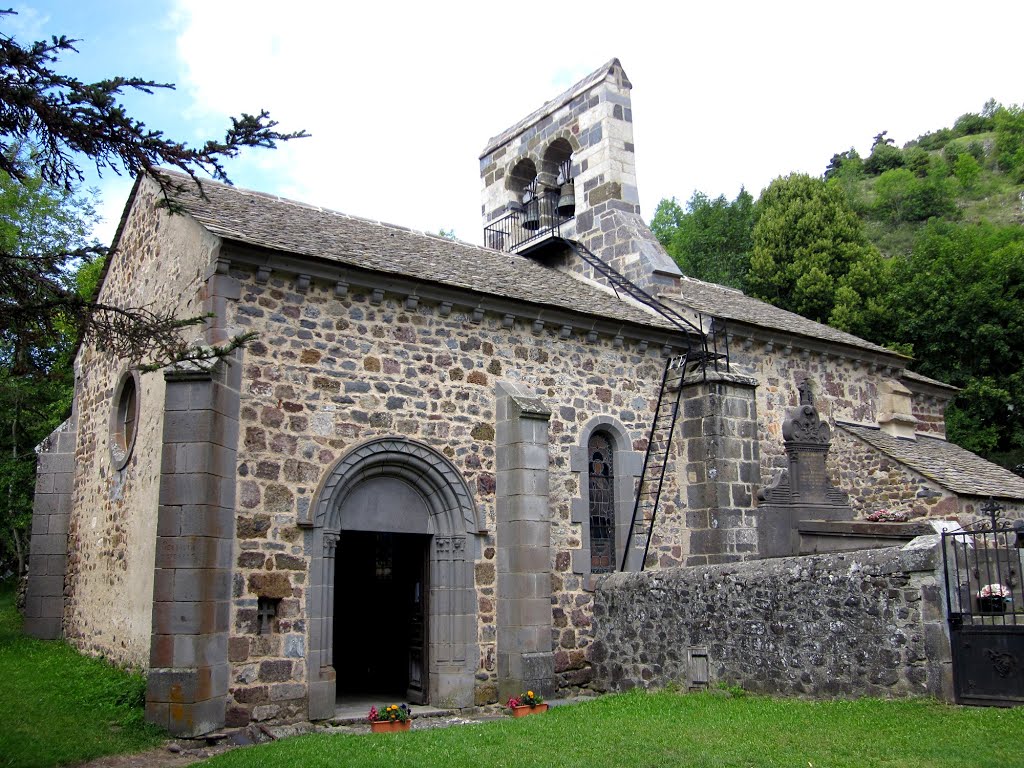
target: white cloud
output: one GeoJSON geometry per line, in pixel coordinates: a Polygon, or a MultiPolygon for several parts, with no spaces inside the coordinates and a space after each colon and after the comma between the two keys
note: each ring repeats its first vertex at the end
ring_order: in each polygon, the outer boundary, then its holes
{"type": "Polygon", "coordinates": [[[569,7],[560,19],[557,8],[485,3],[247,4],[244,13],[226,4],[179,0],[175,15],[181,86],[190,93],[197,137],[218,130],[226,115],[267,107],[286,129],[305,128],[314,136],[270,153],[250,151],[231,170],[238,183],[352,213],[434,231],[453,227],[463,239],[480,240],[478,154],[487,140],[614,55],[619,57],[632,80],[639,189],[647,217],[662,196],[688,197],[694,189],[734,196],[742,183],[755,195],[776,175],[793,171],[821,173],[833,153],[854,145],[865,153],[874,134],[886,128],[899,144],[978,109],[990,95],[1008,103],[1019,101],[1015,36],[1024,15],[1018,4],[888,3],[728,3],[698,7],[598,1],[569,7]]]}

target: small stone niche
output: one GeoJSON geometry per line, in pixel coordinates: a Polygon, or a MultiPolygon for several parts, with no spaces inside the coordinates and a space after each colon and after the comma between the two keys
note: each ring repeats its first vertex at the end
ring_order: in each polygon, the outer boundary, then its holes
{"type": "Polygon", "coordinates": [[[281,599],[275,597],[259,596],[257,602],[257,629],[259,634],[266,635],[275,633],[276,629],[276,620],[279,611],[281,599]]]}

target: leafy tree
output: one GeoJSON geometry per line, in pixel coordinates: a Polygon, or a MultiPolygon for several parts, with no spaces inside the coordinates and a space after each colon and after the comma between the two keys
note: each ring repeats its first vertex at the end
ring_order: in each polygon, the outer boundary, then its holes
{"type": "Polygon", "coordinates": [[[955,122],[953,128],[954,133],[958,136],[962,136],[978,134],[990,131],[994,128],[994,121],[992,117],[981,114],[971,113],[965,113],[958,118],[955,122]]]}
{"type": "Polygon", "coordinates": [[[964,153],[958,157],[956,161],[953,165],[953,173],[963,189],[968,191],[973,189],[981,172],[981,167],[975,157],[969,153],[964,153]]]}
{"type": "Polygon", "coordinates": [[[999,166],[1010,175],[1016,183],[1024,183],[1024,108],[1014,105],[998,108],[994,115],[996,139],[996,150],[999,166]]]}
{"type": "Polygon", "coordinates": [[[870,175],[878,175],[886,171],[902,167],[905,163],[902,151],[895,146],[892,139],[886,137],[887,131],[883,131],[874,137],[871,153],[864,163],[864,171],[870,175]]]}
{"type": "MultiPolygon", "coordinates": [[[[196,148],[174,140],[131,117],[118,99],[128,91],[148,93],[174,86],[133,77],[118,76],[88,84],[54,69],[61,56],[76,51],[75,40],[63,36],[23,45],[10,36],[0,34],[0,170],[16,183],[29,184],[38,179],[42,184],[70,191],[84,179],[84,163],[93,163],[98,171],[150,173],[168,193],[174,183],[159,167],[174,167],[187,173],[199,185],[199,171],[229,183],[223,163],[246,147],[275,147],[277,142],[305,136],[304,132],[280,133],[266,111],[233,119],[222,140],[211,140],[196,148]]],[[[98,304],[68,288],[67,276],[78,261],[104,255],[105,249],[95,243],[82,244],[72,250],[55,243],[35,252],[3,250],[0,254],[0,326],[17,336],[48,337],[54,334],[53,317],[73,324],[82,337],[101,341],[117,355],[155,365],[175,360],[223,355],[227,350],[189,350],[178,333],[183,326],[201,324],[202,318],[180,320],[165,312],[98,304]]],[[[0,11],[1,18],[12,11],[0,11]]]]}
{"type": "MultiPolygon", "coordinates": [[[[30,327],[27,334],[8,326],[0,327],[0,476],[3,480],[3,526],[0,530],[0,572],[24,572],[35,477],[35,446],[61,422],[70,409],[73,385],[71,359],[76,339],[76,328],[66,315],[57,310],[46,328],[30,327]]],[[[53,252],[72,252],[90,247],[89,234],[96,219],[90,200],[44,183],[38,176],[17,182],[0,171],[0,251],[22,260],[53,252]]],[[[56,272],[53,279],[59,280],[62,290],[80,295],[91,295],[101,262],[75,273],[71,268],[56,272]]]]}
{"type": "Polygon", "coordinates": [[[748,268],[754,212],[754,199],[745,189],[741,189],[735,200],[730,203],[723,195],[713,200],[696,190],[683,211],[675,200],[661,200],[650,227],[686,275],[710,282],[741,288],[748,268]]]}
{"type": "Polygon", "coordinates": [[[950,167],[955,167],[957,161],[963,154],[971,154],[977,161],[981,161],[984,157],[984,151],[982,145],[978,142],[972,142],[968,145],[958,142],[952,142],[947,144],[942,153],[944,158],[950,167]]]}
{"type": "Polygon", "coordinates": [[[932,151],[942,149],[951,139],[955,138],[953,131],[948,128],[943,128],[933,132],[929,132],[918,137],[911,145],[915,144],[926,151],[932,151]]]}
{"type": "Polygon", "coordinates": [[[845,330],[864,321],[852,318],[854,305],[865,306],[878,289],[878,283],[883,277],[878,251],[867,243],[860,220],[850,207],[840,187],[802,173],[774,180],[763,193],[757,204],[758,216],[753,232],[753,245],[746,285],[752,294],[781,307],[821,322],[829,322],[837,307],[846,308],[834,319],[845,330]]]}
{"type": "Polygon", "coordinates": [[[931,157],[929,153],[918,146],[910,146],[904,150],[903,155],[904,155],[905,167],[917,176],[922,177],[926,176],[931,166],[931,157]]]}
{"type": "Polygon", "coordinates": [[[1018,456],[1016,462],[1024,461],[1024,232],[1018,227],[997,227],[989,224],[960,225],[934,220],[927,224],[909,257],[892,258],[892,279],[886,301],[887,310],[877,318],[873,336],[892,338],[913,345],[917,371],[963,388],[947,411],[948,436],[960,445],[991,458],[1018,456]]]}
{"type": "MultiPolygon", "coordinates": [[[[875,213],[896,223],[905,222],[923,221],[933,217],[954,217],[957,212],[954,194],[943,169],[934,167],[924,178],[920,178],[906,168],[892,169],[881,174],[875,184],[876,201],[875,213]]],[[[969,154],[965,156],[974,160],[969,154]]]]}
{"type": "Polygon", "coordinates": [[[860,215],[868,213],[871,207],[871,202],[865,193],[866,186],[863,182],[865,176],[864,161],[852,147],[848,152],[839,153],[833,156],[824,174],[824,178],[828,184],[840,187],[851,208],[860,215]]]}
{"type": "Polygon", "coordinates": [[[670,199],[664,198],[659,202],[649,226],[652,232],[663,246],[672,254],[672,240],[681,225],[685,212],[674,197],[670,199]]]}
{"type": "Polygon", "coordinates": [[[831,159],[824,173],[825,180],[829,180],[841,173],[854,173],[859,176],[863,171],[863,161],[855,149],[852,147],[847,151],[834,154],[831,159]]]}

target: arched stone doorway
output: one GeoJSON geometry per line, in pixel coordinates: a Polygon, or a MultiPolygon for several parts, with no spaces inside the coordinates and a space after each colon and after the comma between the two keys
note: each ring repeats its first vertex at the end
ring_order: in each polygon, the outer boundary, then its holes
{"type": "MultiPolygon", "coordinates": [[[[337,462],[319,489],[311,521],[313,554],[307,602],[309,621],[309,715],[312,720],[333,716],[338,688],[337,671],[352,671],[348,659],[334,659],[335,653],[357,653],[356,644],[337,641],[335,626],[371,639],[381,628],[351,624],[351,619],[365,624],[375,609],[378,617],[390,617],[388,604],[374,608],[344,598],[401,561],[393,591],[404,603],[392,607],[415,623],[418,598],[422,612],[423,652],[421,680],[417,680],[415,653],[410,652],[407,682],[413,695],[421,685],[422,699],[433,704],[471,707],[478,652],[476,642],[476,605],[472,566],[478,555],[478,534],[487,532],[467,485],[449,459],[424,444],[400,437],[376,439],[358,446],[337,462]],[[346,605],[357,615],[335,617],[346,605]]],[[[387,671],[395,682],[402,676],[393,668],[387,671]]],[[[393,662],[399,666],[406,660],[401,656],[393,662]]]]}

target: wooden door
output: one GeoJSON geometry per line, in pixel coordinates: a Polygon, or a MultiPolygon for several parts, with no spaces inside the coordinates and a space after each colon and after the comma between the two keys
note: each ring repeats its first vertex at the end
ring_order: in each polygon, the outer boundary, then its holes
{"type": "Polygon", "coordinates": [[[427,626],[429,592],[427,583],[428,565],[427,546],[430,538],[417,536],[411,543],[409,562],[412,568],[411,578],[408,589],[410,602],[409,612],[408,685],[406,697],[412,703],[427,704],[428,635],[427,626]]]}

